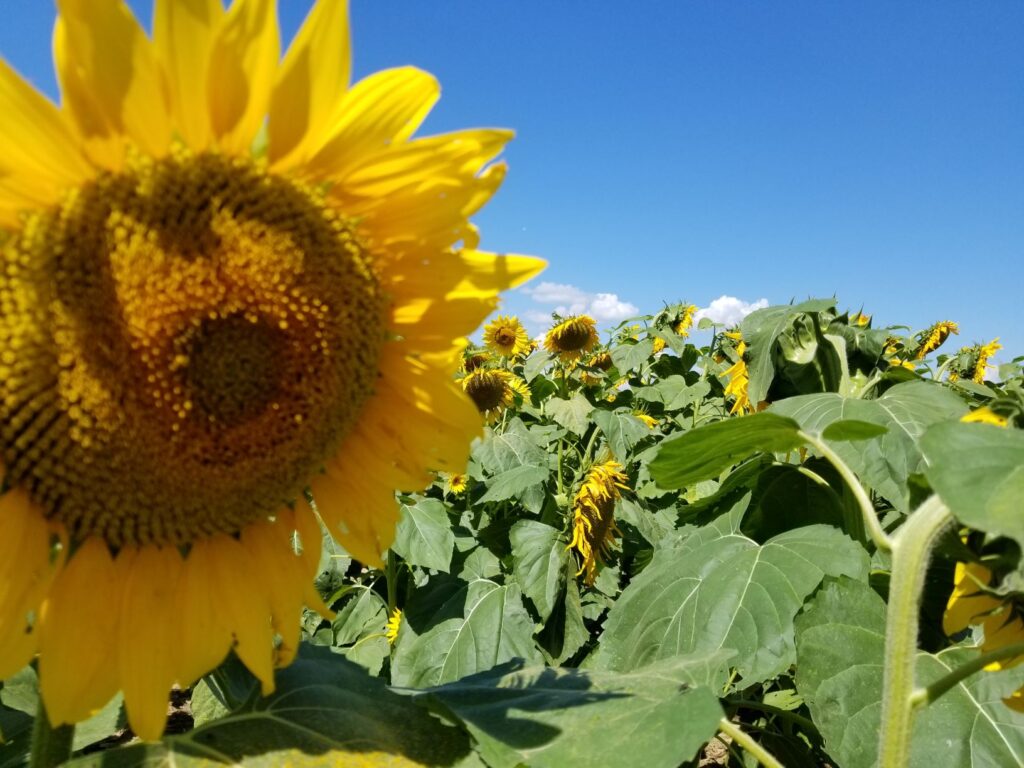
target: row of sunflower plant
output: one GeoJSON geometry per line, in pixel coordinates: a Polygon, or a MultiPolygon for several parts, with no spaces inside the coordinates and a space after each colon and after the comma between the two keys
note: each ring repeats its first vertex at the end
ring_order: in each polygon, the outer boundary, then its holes
{"type": "MultiPolygon", "coordinates": [[[[245,666],[232,657],[190,690],[195,729],[156,743],[122,746],[76,759],[79,765],[280,761],[370,759],[386,764],[557,766],[581,764],[679,766],[712,758],[727,765],[1016,765],[1024,754],[1024,571],[1021,567],[1024,398],[1022,359],[993,368],[998,341],[946,350],[957,324],[943,321],[914,334],[904,327],[877,328],[863,312],[841,312],[832,298],[756,310],[733,329],[695,321],[695,306],[681,304],[625,322],[601,340],[592,318],[557,318],[541,344],[530,339],[516,317],[499,316],[486,326],[481,345],[466,348],[458,381],[488,424],[463,473],[443,473],[426,492],[398,496],[402,516],[382,569],[357,562],[325,534],[316,586],[331,615],[306,611],[298,660],[277,674],[277,690],[268,698],[245,666]]],[[[33,675],[30,667],[0,688],[2,727],[31,715],[33,675]]],[[[78,730],[77,746],[89,750],[124,724],[118,699],[78,730]]],[[[16,765],[26,746],[16,736],[0,749],[0,765],[16,765]]]]}

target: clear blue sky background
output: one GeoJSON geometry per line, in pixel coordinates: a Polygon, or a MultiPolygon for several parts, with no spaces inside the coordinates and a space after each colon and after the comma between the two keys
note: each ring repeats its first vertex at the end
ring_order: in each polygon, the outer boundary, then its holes
{"type": "MultiPolygon", "coordinates": [[[[924,326],[940,318],[960,321],[962,333],[950,346],[1001,337],[1007,348],[997,360],[1024,353],[1024,26],[1024,4],[1015,0],[984,2],[661,2],[352,0],[356,76],[389,66],[413,64],[437,74],[445,88],[442,100],[424,127],[429,133],[480,125],[513,126],[519,134],[506,156],[512,168],[506,186],[479,218],[486,248],[540,254],[552,263],[543,280],[574,286],[583,294],[609,293],[648,312],[680,298],[705,306],[721,294],[774,303],[837,294],[843,305],[873,313],[877,322],[924,326]]],[[[56,94],[49,54],[53,7],[37,0],[1,0],[0,53],[46,92],[56,94]]],[[[284,34],[292,35],[311,4],[309,0],[280,0],[284,34]]],[[[520,292],[506,306],[524,314],[551,309],[520,292]]],[[[149,0],[131,2],[148,25],[149,0]]]]}

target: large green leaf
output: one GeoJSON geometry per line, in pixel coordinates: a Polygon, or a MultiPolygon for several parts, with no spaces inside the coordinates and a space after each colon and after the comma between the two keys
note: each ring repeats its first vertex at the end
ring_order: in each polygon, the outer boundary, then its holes
{"type": "Polygon", "coordinates": [[[634,670],[650,662],[677,655],[726,650],[736,651],[733,663],[747,685],[769,679],[785,671],[795,660],[793,620],[808,595],[829,575],[867,579],[869,560],[866,551],[834,527],[817,524],[787,531],[760,545],[736,531],[738,520],[731,515],[695,533],[696,542],[684,541],[682,550],[657,549],[650,565],[630,584],[610,611],[594,665],[611,670],[634,670]]]}
{"type": "Polygon", "coordinates": [[[653,355],[654,340],[647,338],[634,343],[624,343],[612,348],[610,352],[614,365],[623,375],[639,367],[653,355]]]}
{"type": "Polygon", "coordinates": [[[743,459],[756,452],[781,452],[795,449],[804,443],[798,434],[799,426],[794,420],[771,413],[763,412],[740,418],[727,419],[691,430],[661,443],[655,457],[649,465],[650,474],[662,488],[681,488],[702,480],[713,478],[743,459]]]}
{"type": "Polygon", "coordinates": [[[546,465],[538,466],[528,466],[524,465],[510,469],[494,476],[487,481],[487,492],[479,499],[479,503],[499,501],[521,497],[525,492],[538,486],[545,482],[551,472],[546,465]]]}
{"type": "Polygon", "coordinates": [[[461,616],[445,619],[408,641],[398,644],[392,664],[392,680],[396,685],[418,687],[437,685],[490,669],[498,664],[518,658],[537,663],[542,659],[532,640],[534,624],[522,603],[520,587],[516,584],[502,585],[486,580],[476,580],[464,586],[464,595],[451,597],[446,604],[464,602],[461,616]]]}
{"type": "Polygon", "coordinates": [[[473,453],[485,471],[490,474],[497,474],[521,466],[539,466],[547,464],[547,455],[536,443],[521,420],[516,418],[510,421],[502,433],[489,432],[487,438],[475,445],[473,453]]]}
{"type": "MultiPolygon", "coordinates": [[[[847,580],[827,584],[797,620],[797,686],[824,738],[826,749],[843,768],[871,768],[875,765],[880,722],[886,603],[868,586],[847,580]]],[[[978,673],[962,682],[916,715],[910,768],[1015,766],[1024,764],[1024,715],[1007,708],[1001,700],[1024,682],[1024,666],[996,673],[978,673]]],[[[927,685],[978,654],[976,650],[955,647],[935,655],[918,653],[916,675],[918,685],[927,685]]]]}
{"type": "Polygon", "coordinates": [[[603,433],[614,456],[620,463],[626,463],[629,459],[630,452],[637,442],[650,435],[650,429],[632,414],[627,412],[616,412],[605,410],[596,410],[593,415],[593,419],[603,433]]]}
{"type": "Polygon", "coordinates": [[[583,435],[591,423],[590,416],[594,407],[585,396],[578,392],[569,399],[553,397],[546,402],[547,413],[559,424],[577,435],[583,435]]]}
{"type": "Polygon", "coordinates": [[[104,768],[141,768],[239,765],[269,768],[282,765],[307,766],[383,766],[454,765],[469,752],[469,741],[460,729],[446,726],[408,698],[389,691],[381,680],[370,676],[362,669],[327,650],[305,646],[298,660],[277,674],[277,690],[271,697],[258,701],[254,707],[156,744],[140,744],[83,757],[68,764],[76,767],[97,766],[104,768]]]}
{"type": "Polygon", "coordinates": [[[448,572],[454,549],[454,535],[445,505],[436,499],[420,499],[414,504],[401,504],[401,517],[395,533],[395,540],[391,548],[410,564],[448,572]]]}
{"type": "Polygon", "coordinates": [[[920,445],[930,465],[925,471],[928,481],[959,520],[972,527],[991,533],[1011,536],[1024,544],[1024,431],[983,424],[953,422],[933,426],[925,434],[920,445]]]}
{"type": "Polygon", "coordinates": [[[714,694],[705,687],[693,687],[692,671],[702,672],[708,661],[680,659],[628,674],[550,668],[498,669],[430,690],[428,697],[464,723],[476,740],[480,754],[491,768],[588,766],[672,768],[688,760],[714,735],[723,712],[714,694]]]}
{"type": "Polygon", "coordinates": [[[851,441],[843,437],[832,446],[836,452],[864,482],[900,509],[907,508],[906,487],[909,475],[922,472],[925,465],[919,443],[926,428],[935,423],[957,418],[968,410],[962,400],[947,389],[933,382],[913,381],[895,385],[876,400],[862,400],[829,393],[793,397],[773,404],[769,411],[795,420],[805,432],[823,434],[835,422],[852,420],[885,427],[887,432],[876,437],[851,441]]]}
{"type": "Polygon", "coordinates": [[[751,403],[757,403],[765,399],[774,376],[774,368],[772,362],[772,350],[777,337],[789,328],[797,317],[804,314],[829,310],[835,306],[835,299],[812,300],[795,305],[773,306],[756,310],[747,315],[740,324],[742,336],[747,345],[746,357],[749,375],[748,395],[751,403]]]}
{"type": "Polygon", "coordinates": [[[510,530],[514,576],[523,593],[533,604],[542,622],[546,621],[560,598],[568,566],[568,553],[565,540],[560,530],[539,521],[522,520],[515,523],[510,530]]]}

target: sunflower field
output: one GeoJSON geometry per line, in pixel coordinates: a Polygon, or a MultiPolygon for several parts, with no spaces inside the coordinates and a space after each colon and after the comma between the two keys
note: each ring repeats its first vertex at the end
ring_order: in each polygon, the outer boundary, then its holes
{"type": "MultiPolygon", "coordinates": [[[[398,496],[402,516],[382,567],[367,567],[325,535],[315,585],[329,613],[305,611],[298,659],[278,673],[272,696],[234,655],[178,697],[168,735],[158,742],[129,744],[120,696],[75,730],[73,766],[264,765],[622,766],[1019,765],[1024,752],[1024,621],[1021,617],[1024,460],[1024,381],[1020,358],[995,370],[987,363],[997,342],[951,350],[956,324],[945,321],[916,333],[904,327],[877,327],[865,314],[842,312],[830,298],[756,310],[732,330],[694,319],[695,306],[681,304],[627,321],[601,339],[590,317],[557,318],[542,343],[531,341],[515,317],[499,316],[486,325],[481,344],[466,348],[457,378],[488,424],[464,472],[440,474],[425,492],[398,496]]],[[[1,766],[25,761],[38,699],[36,673],[28,666],[0,688],[1,766]]]]}

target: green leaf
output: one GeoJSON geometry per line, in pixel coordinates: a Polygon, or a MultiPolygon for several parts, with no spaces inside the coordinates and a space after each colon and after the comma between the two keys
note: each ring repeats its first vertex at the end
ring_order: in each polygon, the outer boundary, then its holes
{"type": "Polygon", "coordinates": [[[654,343],[652,339],[644,339],[634,343],[624,343],[612,348],[610,352],[613,363],[620,373],[624,375],[639,367],[649,359],[653,353],[654,343]]]}
{"type": "Polygon", "coordinates": [[[550,473],[546,463],[542,466],[519,466],[494,476],[487,481],[487,492],[479,499],[478,503],[482,503],[505,500],[519,497],[526,491],[545,482],[550,473]]]}
{"type": "Polygon", "coordinates": [[[628,674],[550,668],[498,669],[431,690],[427,696],[464,723],[477,742],[482,758],[493,768],[513,768],[522,764],[537,768],[596,765],[614,767],[674,768],[692,757],[714,735],[723,712],[714,694],[705,687],[691,687],[691,661],[673,660],[667,663],[628,674]]]}
{"type": "Polygon", "coordinates": [[[870,439],[887,433],[888,429],[886,426],[853,419],[844,419],[829,424],[821,434],[824,439],[830,441],[856,441],[870,439]]]}
{"type": "Polygon", "coordinates": [[[454,765],[469,752],[468,739],[460,729],[446,726],[409,698],[387,690],[383,682],[343,658],[324,649],[304,646],[298,660],[277,674],[276,692],[250,710],[213,721],[188,733],[167,738],[156,744],[137,744],[83,757],[66,764],[78,768],[93,766],[108,768],[180,767],[238,765],[266,768],[279,765],[308,766],[385,766],[454,765]]]}
{"type": "MultiPolygon", "coordinates": [[[[825,741],[826,750],[844,768],[871,768],[876,764],[881,708],[882,667],[885,637],[885,603],[869,586],[843,579],[826,585],[796,621],[798,661],[795,683],[825,741]]],[[[968,678],[931,705],[919,711],[915,719],[910,767],[961,766],[976,767],[1021,765],[1024,760],[1024,715],[1005,706],[1001,699],[1024,683],[1024,666],[998,672],[982,672],[968,678]]],[[[978,654],[975,649],[952,648],[935,655],[917,654],[916,684],[927,685],[978,654]]]]}
{"type": "Polygon", "coordinates": [[[626,588],[609,613],[594,665],[613,670],[631,670],[670,656],[725,650],[737,652],[732,662],[742,677],[744,686],[767,680],[785,671],[795,660],[793,620],[806,598],[827,575],[844,575],[867,580],[869,561],[866,551],[835,528],[818,524],[784,532],[761,545],[738,533],[729,531],[737,521],[726,519],[699,530],[677,550],[656,550],[651,564],[626,588]]]}
{"type": "Polygon", "coordinates": [[[476,444],[473,454],[487,473],[496,474],[521,466],[547,466],[547,455],[537,444],[521,420],[516,418],[511,420],[500,435],[490,431],[484,440],[476,444]]]}
{"type": "Polygon", "coordinates": [[[523,368],[523,376],[526,382],[530,382],[539,375],[553,358],[551,353],[543,349],[539,349],[531,353],[524,363],[523,368]]]}
{"type": "Polygon", "coordinates": [[[821,312],[833,309],[836,303],[835,298],[834,299],[812,300],[796,305],[773,306],[756,310],[747,315],[740,324],[742,336],[747,345],[746,357],[749,375],[748,394],[751,403],[757,403],[765,399],[774,376],[774,368],[772,362],[772,348],[778,336],[790,327],[793,321],[802,314],[821,312]]]}
{"type": "Polygon", "coordinates": [[[590,633],[584,623],[584,617],[578,585],[574,579],[570,578],[563,581],[563,589],[559,600],[543,628],[537,635],[537,640],[548,657],[549,663],[562,664],[572,657],[591,639],[590,633]]]}
{"type": "Polygon", "coordinates": [[[596,410],[593,415],[593,419],[603,433],[614,456],[618,461],[624,464],[628,462],[630,452],[637,442],[650,435],[651,431],[646,425],[630,413],[626,412],[616,412],[604,410],[596,410]]]}
{"type": "Polygon", "coordinates": [[[454,547],[454,536],[446,507],[440,500],[423,498],[412,505],[401,504],[401,517],[398,524],[392,549],[410,564],[447,572],[449,571],[454,547]]]}
{"type": "Polygon", "coordinates": [[[947,389],[933,382],[913,381],[893,386],[876,400],[862,400],[829,393],[793,397],[773,404],[768,412],[793,418],[805,432],[821,434],[834,422],[853,420],[884,426],[888,431],[877,437],[850,442],[838,442],[833,447],[842,460],[855,472],[862,481],[902,510],[907,510],[906,486],[909,475],[924,471],[925,463],[918,443],[926,428],[935,423],[959,418],[967,409],[962,400],[947,389]]]}
{"type": "Polygon", "coordinates": [[[200,727],[215,720],[228,716],[232,710],[216,694],[205,679],[201,679],[193,688],[190,703],[190,707],[193,717],[195,727],[200,727]]]}
{"type": "Polygon", "coordinates": [[[1010,536],[1024,544],[1024,517],[1021,506],[1024,495],[1024,431],[984,424],[951,422],[933,426],[924,435],[921,446],[929,465],[924,471],[928,481],[958,519],[971,527],[991,533],[1010,536]]]}
{"type": "Polygon", "coordinates": [[[554,397],[547,401],[546,408],[549,415],[559,424],[577,435],[584,435],[591,422],[589,417],[594,408],[588,399],[578,391],[568,400],[554,397]]]}
{"type": "Polygon", "coordinates": [[[510,530],[514,576],[523,593],[533,604],[542,622],[547,620],[561,596],[568,565],[568,553],[564,539],[560,530],[538,521],[522,520],[515,523],[510,530]]]}
{"type": "Polygon", "coordinates": [[[419,687],[436,685],[489,669],[501,663],[517,658],[539,663],[540,655],[532,640],[534,624],[522,603],[520,587],[515,584],[502,586],[488,580],[477,580],[465,586],[462,595],[449,600],[448,604],[464,599],[462,616],[442,621],[406,643],[399,644],[392,662],[392,680],[397,686],[419,687]]]}
{"type": "Polygon", "coordinates": [[[794,420],[771,413],[763,412],[739,418],[731,418],[694,429],[662,442],[648,470],[662,488],[681,488],[702,480],[713,478],[743,459],[759,451],[780,452],[795,449],[804,443],[798,435],[799,426],[794,420]]]}

